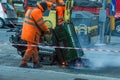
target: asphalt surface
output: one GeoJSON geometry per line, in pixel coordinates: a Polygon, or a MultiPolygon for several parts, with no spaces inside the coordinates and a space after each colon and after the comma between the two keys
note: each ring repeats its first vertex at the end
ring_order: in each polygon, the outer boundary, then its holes
{"type": "Polygon", "coordinates": [[[0,74],[0,80],[50,80],[48,79],[53,80],[119,80],[119,78],[114,78],[110,77],[100,76],[88,74],[78,74],[80,73],[76,74],[71,73],[59,72],[51,70],[47,70],[33,69],[24,68],[12,67],[0,66],[0,72],[3,74],[0,74]]]}
{"type": "MultiPolygon", "coordinates": [[[[96,46],[92,44],[86,47],[89,48],[94,49],[92,50],[85,50],[85,55],[82,57],[89,59],[91,63],[89,68],[82,68],[76,67],[76,69],[74,69],[66,67],[61,67],[58,65],[43,65],[43,67],[39,69],[22,69],[18,67],[19,63],[21,59],[21,58],[17,53],[16,49],[9,44],[9,36],[12,34],[14,34],[14,32],[5,32],[9,29],[0,29],[0,80],[29,80],[27,79],[34,80],[50,80],[48,79],[54,80],[58,79],[59,80],[75,80],[75,78],[80,78],[77,80],[85,80],[83,79],[90,80],[119,80],[120,78],[120,61],[119,63],[120,57],[120,53],[118,52],[110,52],[104,51],[105,50],[111,50],[118,51],[119,51],[120,41],[119,43],[120,39],[119,37],[112,36],[110,45],[109,43],[103,46],[96,46]],[[103,51],[98,51],[94,50],[95,49],[105,49],[103,50],[103,51]]],[[[96,43],[97,41],[96,39],[92,39],[95,40],[96,43]]],[[[31,66],[31,63],[30,64],[31,66]]]]}

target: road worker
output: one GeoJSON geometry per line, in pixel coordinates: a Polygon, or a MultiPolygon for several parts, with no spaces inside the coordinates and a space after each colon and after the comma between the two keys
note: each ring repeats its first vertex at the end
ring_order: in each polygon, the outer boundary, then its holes
{"type": "Polygon", "coordinates": [[[64,16],[65,8],[65,4],[63,0],[43,0],[41,1],[45,1],[50,4],[52,4],[49,6],[54,6],[54,7],[56,10],[57,15],[56,13],[57,16],[57,25],[62,25],[64,21],[64,16]]]}
{"type": "Polygon", "coordinates": [[[63,0],[53,0],[53,3],[56,3],[56,7],[55,7],[57,15],[57,25],[62,25],[64,21],[64,16],[65,8],[65,4],[63,0]]]}
{"type": "Polygon", "coordinates": [[[45,2],[40,2],[42,3],[37,3],[37,7],[30,7],[26,10],[28,11],[26,12],[24,21],[22,29],[21,39],[25,40],[26,42],[27,40],[27,45],[28,43],[27,48],[25,54],[23,57],[23,58],[20,63],[20,67],[28,67],[27,63],[32,57],[33,66],[34,68],[41,67],[40,63],[39,62],[38,48],[37,46],[39,42],[40,44],[41,40],[40,38],[43,33],[45,34],[49,34],[50,32],[50,31],[47,25],[46,25],[44,20],[43,19],[43,13],[46,9],[47,11],[47,3],[45,2]]]}
{"type": "MultiPolygon", "coordinates": [[[[65,4],[63,0],[44,0],[44,1],[53,3],[52,4],[52,5],[56,11],[57,19],[57,24],[54,30],[55,34],[53,35],[56,36],[56,39],[54,44],[57,46],[63,46],[64,45],[65,47],[64,43],[65,45],[64,41],[67,41],[63,38],[65,37],[63,33],[67,34],[66,30],[64,28],[64,16],[65,8],[65,4]]],[[[64,51],[65,50],[56,48],[55,49],[57,53],[57,57],[58,55],[57,59],[60,65],[64,65],[62,64],[67,65],[66,61],[65,60],[64,53],[63,55],[64,51]]]]}

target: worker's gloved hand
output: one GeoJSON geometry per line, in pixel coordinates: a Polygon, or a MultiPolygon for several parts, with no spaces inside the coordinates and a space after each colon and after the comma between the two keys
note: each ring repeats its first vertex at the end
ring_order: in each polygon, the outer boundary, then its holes
{"type": "Polygon", "coordinates": [[[45,35],[44,33],[45,40],[49,43],[50,42],[52,37],[52,33],[46,33],[45,35]]]}

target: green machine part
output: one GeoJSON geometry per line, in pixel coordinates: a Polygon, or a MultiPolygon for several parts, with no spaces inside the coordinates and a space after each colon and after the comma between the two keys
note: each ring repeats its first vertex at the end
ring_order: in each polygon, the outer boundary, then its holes
{"type": "MultiPolygon", "coordinates": [[[[84,54],[84,53],[82,49],[79,41],[76,33],[75,30],[74,26],[71,24],[67,24],[66,23],[65,28],[68,33],[68,35],[67,42],[68,40],[67,46],[69,46],[75,48],[79,48],[79,50],[75,49],[69,51],[72,51],[69,53],[74,54],[78,57],[76,58],[78,58],[83,56],[84,54]]],[[[72,54],[71,56],[68,56],[72,58],[72,54]]]]}
{"type": "Polygon", "coordinates": [[[73,49],[66,50],[67,58],[66,59],[70,60],[74,60],[74,59],[82,57],[84,54],[83,49],[82,51],[81,46],[76,33],[75,30],[74,26],[71,21],[71,13],[72,15],[71,11],[73,7],[74,4],[74,0],[66,0],[66,6],[65,4],[66,8],[65,15],[64,14],[65,22],[66,23],[64,27],[66,31],[67,34],[65,34],[69,37],[65,40],[68,42],[64,43],[67,45],[65,46],[76,48],[81,48],[79,50],[73,49]]]}
{"type": "MultiPolygon", "coordinates": [[[[70,21],[71,13],[70,12],[72,11],[70,11],[73,5],[73,0],[66,0],[66,9],[64,17],[65,19],[65,24],[60,26],[55,27],[54,32],[57,39],[57,42],[56,42],[58,46],[62,46],[66,47],[77,48],[75,47],[80,48],[81,48],[81,46],[78,39],[77,35],[75,31],[75,29],[71,22],[70,21]]],[[[60,51],[61,52],[56,54],[62,54],[58,56],[60,56],[64,59],[61,61],[64,61],[69,62],[79,58],[83,56],[84,54],[83,50],[81,49],[78,50],[74,49],[69,49],[65,48],[67,49],[59,49],[60,51]]]]}
{"type": "MultiPolygon", "coordinates": [[[[78,38],[76,34],[74,26],[70,23],[71,11],[71,9],[73,5],[73,0],[66,0],[66,5],[65,3],[66,8],[64,18],[65,19],[65,23],[64,25],[58,26],[56,28],[56,12],[55,10],[51,10],[47,12],[45,12],[44,17],[44,19],[49,27],[50,28],[52,28],[53,34],[53,39],[52,37],[53,44],[54,46],[58,46],[69,47],[73,48],[77,47],[77,48],[81,48],[78,38]]],[[[55,52],[56,51],[57,58],[59,58],[59,63],[61,64],[63,62],[69,62],[83,56],[84,53],[83,52],[81,49],[78,50],[74,49],[66,49],[56,48],[55,52]]]]}
{"type": "Polygon", "coordinates": [[[81,49],[77,50],[73,48],[77,48],[75,47],[80,48],[81,48],[78,38],[76,34],[73,26],[71,25],[73,24],[65,24],[64,26],[56,27],[54,30],[56,35],[57,41],[58,42],[56,42],[58,46],[69,47],[71,47],[71,49],[66,49],[68,48],[64,49],[60,49],[61,51],[62,52],[56,54],[61,54],[63,59],[62,61],[70,62],[71,61],[81,57],[84,55],[83,50],[81,49]]]}

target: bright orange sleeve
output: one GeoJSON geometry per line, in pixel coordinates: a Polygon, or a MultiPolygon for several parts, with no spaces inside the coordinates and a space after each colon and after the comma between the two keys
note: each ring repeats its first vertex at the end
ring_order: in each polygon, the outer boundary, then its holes
{"type": "MultiPolygon", "coordinates": [[[[40,20],[38,19],[43,18],[43,13],[40,9],[36,9],[32,12],[32,16],[35,21],[40,20]]],[[[38,26],[41,30],[45,32],[49,32],[48,26],[47,26],[45,22],[42,26],[38,26]]],[[[41,21],[44,22],[44,20],[41,21]]]]}

